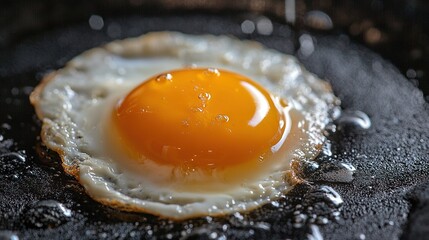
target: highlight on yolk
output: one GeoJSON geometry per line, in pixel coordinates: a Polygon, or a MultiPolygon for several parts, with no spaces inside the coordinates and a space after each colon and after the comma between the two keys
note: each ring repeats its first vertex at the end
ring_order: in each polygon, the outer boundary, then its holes
{"type": "Polygon", "coordinates": [[[179,166],[186,164],[203,169],[221,168],[238,164],[257,159],[262,156],[275,152],[284,140],[286,122],[284,109],[287,105],[268,93],[265,89],[245,76],[228,71],[211,68],[187,68],[172,71],[150,78],[135,89],[119,102],[112,115],[114,124],[121,140],[139,159],[150,159],[160,164],[179,166]]]}

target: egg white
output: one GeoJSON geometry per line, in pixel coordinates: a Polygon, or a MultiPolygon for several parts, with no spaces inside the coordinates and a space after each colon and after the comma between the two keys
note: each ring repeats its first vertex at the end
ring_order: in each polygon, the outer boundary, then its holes
{"type": "Polygon", "coordinates": [[[332,92],[329,84],[306,71],[294,57],[265,48],[257,42],[239,40],[225,36],[194,36],[173,32],[158,32],[110,43],[102,47],[92,49],[74,58],[63,68],[48,75],[31,95],[31,101],[35,106],[37,115],[43,121],[42,138],[47,147],[59,153],[65,170],[77,178],[91,197],[105,204],[125,210],[145,212],[174,219],[181,219],[198,216],[225,214],[253,209],[281,196],[289,190],[291,185],[286,176],[291,173],[291,161],[309,161],[316,157],[324,140],[323,129],[331,121],[329,112],[340,103],[332,92]],[[287,124],[289,132],[285,144],[278,153],[267,159],[258,159],[223,170],[217,170],[208,174],[197,169],[179,169],[166,165],[159,165],[149,159],[143,163],[130,159],[118,146],[110,125],[110,115],[117,101],[146,79],[162,72],[190,66],[222,68],[242,74],[260,83],[272,93],[285,99],[289,103],[287,124]]]}

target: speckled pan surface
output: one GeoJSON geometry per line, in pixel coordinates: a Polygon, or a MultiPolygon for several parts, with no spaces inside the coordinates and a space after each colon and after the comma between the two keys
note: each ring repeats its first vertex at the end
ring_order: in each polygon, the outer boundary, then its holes
{"type": "Polygon", "coordinates": [[[85,239],[152,239],[211,239],[298,239],[322,237],[328,239],[423,239],[428,199],[426,185],[429,172],[429,109],[420,90],[412,84],[390,63],[363,47],[357,45],[344,35],[312,36],[314,51],[309,54],[301,54],[299,50],[295,51],[292,37],[295,33],[288,27],[274,22],[272,35],[268,36],[254,34],[249,36],[242,33],[240,26],[241,22],[234,18],[211,15],[187,15],[159,17],[129,17],[118,19],[104,19],[105,28],[99,31],[91,29],[86,23],[71,25],[32,35],[11,47],[0,50],[1,95],[0,140],[0,236],[10,240],[14,236],[24,239],[42,238],[49,239],[70,239],[74,237],[85,239]],[[285,198],[246,214],[235,214],[220,218],[204,218],[175,222],[145,214],[127,213],[112,209],[95,202],[87,195],[77,181],[65,174],[61,167],[59,158],[39,143],[40,124],[28,99],[28,95],[46,71],[60,67],[68,60],[85,50],[117,38],[136,36],[153,30],[173,30],[189,33],[229,34],[242,38],[251,38],[279,51],[296,55],[308,70],[329,81],[335,93],[341,100],[343,109],[353,115],[358,111],[365,113],[371,121],[371,126],[367,129],[341,122],[334,133],[329,137],[331,154],[325,153],[318,158],[320,168],[334,168],[340,163],[348,163],[356,168],[352,183],[338,183],[318,180],[316,167],[308,166],[308,177],[316,180],[311,184],[298,186],[285,198]],[[119,35],[112,36],[107,30],[113,24],[121,30],[119,35]]]}

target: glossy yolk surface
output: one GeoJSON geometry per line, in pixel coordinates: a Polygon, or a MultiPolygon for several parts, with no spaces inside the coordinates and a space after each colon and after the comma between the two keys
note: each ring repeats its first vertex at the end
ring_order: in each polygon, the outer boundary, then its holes
{"type": "Polygon", "coordinates": [[[141,159],[148,158],[158,163],[179,166],[186,164],[203,169],[227,167],[233,165],[256,159],[263,155],[270,154],[274,151],[274,146],[280,144],[285,127],[285,120],[283,108],[285,104],[278,103],[264,88],[246,77],[236,73],[222,70],[196,68],[198,69],[181,69],[168,72],[152,78],[138,86],[119,103],[113,112],[113,121],[121,140],[134,155],[141,159]]]}

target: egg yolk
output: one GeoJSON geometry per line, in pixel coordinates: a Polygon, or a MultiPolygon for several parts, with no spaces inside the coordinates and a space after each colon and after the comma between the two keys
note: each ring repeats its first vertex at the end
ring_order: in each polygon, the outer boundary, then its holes
{"type": "Polygon", "coordinates": [[[276,151],[284,139],[285,129],[285,111],[286,103],[275,97],[257,83],[242,75],[228,71],[211,68],[188,68],[171,71],[151,78],[138,86],[119,102],[113,112],[113,122],[116,128],[120,139],[127,148],[140,159],[150,159],[160,164],[166,164],[176,166],[188,164],[201,169],[221,168],[234,165],[261,158],[276,151]]]}

